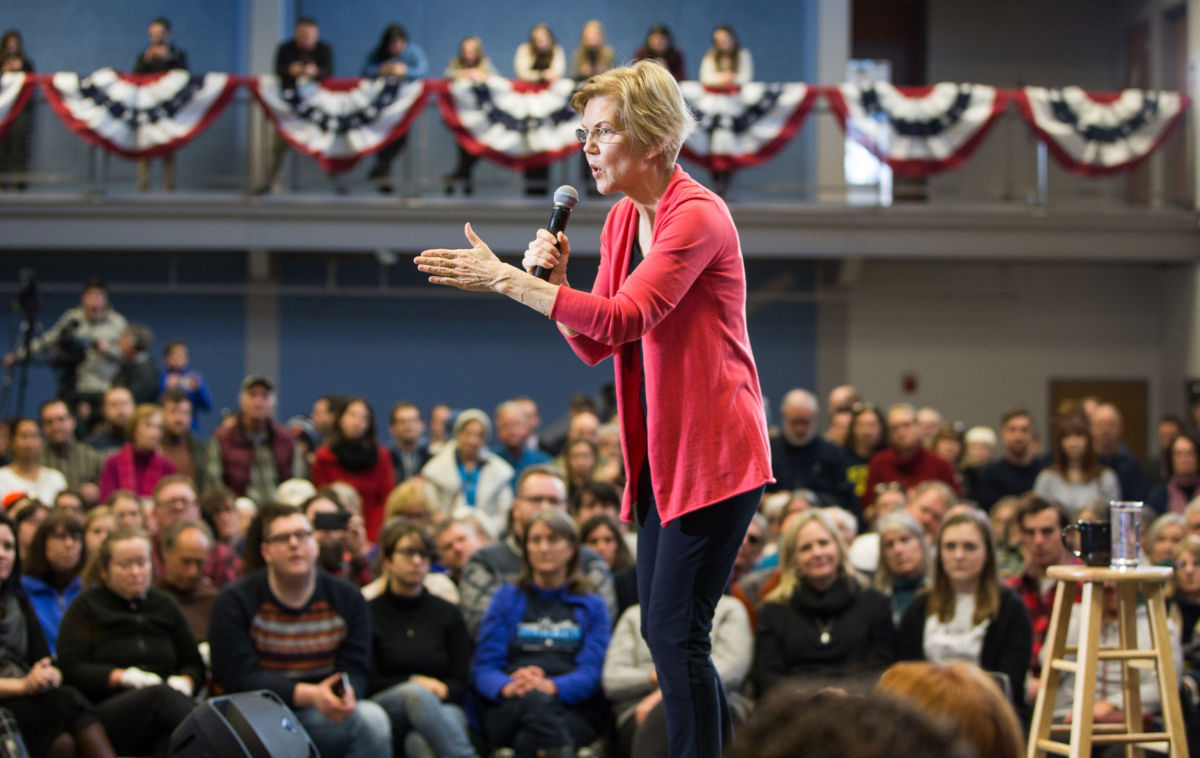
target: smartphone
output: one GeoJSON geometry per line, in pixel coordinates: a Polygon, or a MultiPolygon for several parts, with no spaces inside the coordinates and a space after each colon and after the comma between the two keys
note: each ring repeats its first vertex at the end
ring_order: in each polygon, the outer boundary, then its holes
{"type": "Polygon", "coordinates": [[[332,690],[335,695],[340,698],[344,698],[350,687],[350,681],[347,672],[341,672],[337,680],[335,680],[331,687],[332,690]]]}
{"type": "Polygon", "coordinates": [[[337,512],[326,512],[316,513],[313,525],[314,530],[321,531],[335,531],[347,529],[350,516],[349,512],[343,511],[337,512]]]}

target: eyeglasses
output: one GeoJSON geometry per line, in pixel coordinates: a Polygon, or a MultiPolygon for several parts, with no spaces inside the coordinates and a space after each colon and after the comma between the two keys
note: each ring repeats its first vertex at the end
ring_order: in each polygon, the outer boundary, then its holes
{"type": "Polygon", "coordinates": [[[277,534],[263,539],[265,543],[276,545],[287,545],[294,539],[298,542],[302,543],[310,539],[314,536],[314,531],[310,529],[301,529],[296,531],[277,534]]]}
{"type": "Polygon", "coordinates": [[[431,560],[430,554],[425,550],[418,548],[397,548],[392,551],[393,556],[400,555],[410,561],[414,561],[419,558],[427,561],[431,560]]]}
{"type": "Polygon", "coordinates": [[[885,483],[875,484],[874,491],[876,495],[882,494],[893,491],[897,492],[902,490],[902,486],[900,482],[889,482],[885,483]]]}
{"type": "Polygon", "coordinates": [[[602,127],[590,131],[583,128],[577,128],[575,131],[575,136],[580,143],[587,143],[589,137],[595,142],[599,144],[605,144],[613,142],[615,135],[626,130],[616,130],[602,127]]]}

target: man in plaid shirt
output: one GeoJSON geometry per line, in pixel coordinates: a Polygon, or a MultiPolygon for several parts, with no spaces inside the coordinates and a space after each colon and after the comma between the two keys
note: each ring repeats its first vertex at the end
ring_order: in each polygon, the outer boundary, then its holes
{"type": "MultiPolygon", "coordinates": [[[[1020,594],[1028,610],[1033,628],[1033,642],[1029,681],[1026,685],[1026,697],[1031,701],[1036,694],[1041,672],[1041,650],[1050,621],[1057,581],[1046,577],[1046,569],[1051,565],[1078,562],[1063,546],[1061,534],[1069,519],[1068,513],[1060,503],[1034,495],[1026,495],[1016,514],[1021,534],[1022,551],[1025,556],[1025,565],[1021,573],[1007,580],[1008,585],[1020,594]]],[[[1014,688],[1020,685],[1014,681],[1014,688]]]]}

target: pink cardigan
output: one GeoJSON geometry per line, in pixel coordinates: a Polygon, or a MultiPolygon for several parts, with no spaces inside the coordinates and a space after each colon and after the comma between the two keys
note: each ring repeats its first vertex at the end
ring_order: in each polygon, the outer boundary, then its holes
{"type": "Polygon", "coordinates": [[[632,201],[624,197],[609,213],[601,236],[601,259],[592,294],[560,286],[550,317],[580,333],[567,340],[578,356],[591,366],[613,354],[623,453],[628,477],[621,518],[633,521],[633,501],[642,464],[648,453],[658,511],[664,526],[680,516],[773,481],[763,402],[746,326],[744,266],[736,230],[724,201],[694,181],[678,166],[657,208],[651,248],[631,276],[627,273],[640,218],[632,201]],[[645,364],[648,429],[644,439],[639,389],[641,374],[636,346],[628,344],[641,338],[645,364]]]}

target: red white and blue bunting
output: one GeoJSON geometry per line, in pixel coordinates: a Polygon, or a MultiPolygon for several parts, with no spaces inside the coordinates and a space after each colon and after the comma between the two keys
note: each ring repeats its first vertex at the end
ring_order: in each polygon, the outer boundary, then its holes
{"type": "Polygon", "coordinates": [[[687,158],[715,171],[729,171],[764,163],[782,149],[800,129],[815,100],[813,90],[803,83],[749,83],[733,89],[712,89],[693,81],[680,83],[683,94],[697,119],[697,127],[680,151],[687,158]]]}
{"type": "Polygon", "coordinates": [[[163,156],[174,152],[201,133],[225,109],[237,86],[235,78],[223,73],[192,74],[181,69],[157,74],[129,75],[105,67],[82,79],[74,73],[58,73],[42,80],[43,90],[51,106],[68,127],[86,141],[126,157],[139,159],[163,156]]]}
{"type": "Polygon", "coordinates": [[[33,79],[22,72],[10,72],[0,75],[0,139],[4,138],[13,122],[22,112],[32,93],[35,83],[33,79]]]}
{"type": "Polygon", "coordinates": [[[473,154],[512,168],[521,170],[549,165],[562,159],[581,148],[574,133],[579,124],[579,116],[569,105],[576,85],[572,80],[561,79],[548,84],[533,84],[494,77],[480,84],[460,79],[449,83],[439,94],[439,109],[445,122],[462,148],[473,154]]]}
{"type": "Polygon", "coordinates": [[[831,106],[847,136],[865,147],[900,175],[921,176],[959,167],[964,164],[986,135],[1008,103],[1008,94],[990,86],[977,84],[940,83],[927,88],[897,87],[887,83],[857,84],[848,82],[830,90],[828,94],[831,106]]]}
{"type": "Polygon", "coordinates": [[[284,140],[297,149],[313,158],[329,173],[339,173],[350,169],[365,156],[375,152],[405,134],[424,107],[428,95],[424,80],[406,81],[393,77],[370,79],[332,79],[298,84],[293,81],[283,82],[274,74],[248,78],[247,84],[284,140]]]}
{"type": "Polygon", "coordinates": [[[1104,176],[1131,168],[1155,151],[1185,114],[1188,99],[1174,92],[1127,90],[1117,93],[1094,93],[1075,87],[1056,89],[1026,87],[1016,95],[1021,114],[1060,163],[1071,172],[1086,176],[1104,176]]]}
{"type": "MultiPolygon", "coordinates": [[[[205,130],[221,113],[241,84],[246,84],[284,139],[332,173],[348,170],[363,158],[404,135],[435,92],[444,122],[463,149],[518,171],[560,161],[580,148],[574,134],[580,120],[568,103],[576,85],[568,79],[539,85],[495,77],[483,83],[434,79],[404,82],[394,79],[334,79],[285,87],[275,76],[245,77],[218,73],[190,74],[186,70],[135,76],[102,68],[83,79],[73,73],[37,74],[9,73],[0,76],[0,140],[28,105],[34,86],[40,84],[55,113],[82,139],[128,158],[141,159],[171,154],[205,130]]],[[[901,174],[921,176],[965,164],[1010,101],[1015,100],[1024,119],[1066,169],[1083,176],[1105,176],[1130,169],[1152,154],[1186,115],[1191,99],[1179,93],[1135,90],[1102,94],[1077,88],[1001,90],[986,85],[945,83],[923,88],[846,84],[828,88],[797,83],[752,83],[719,91],[688,81],[680,85],[700,124],[682,148],[683,156],[713,171],[729,171],[764,163],[784,148],[800,129],[817,98],[824,96],[847,134],[901,174]]]]}

